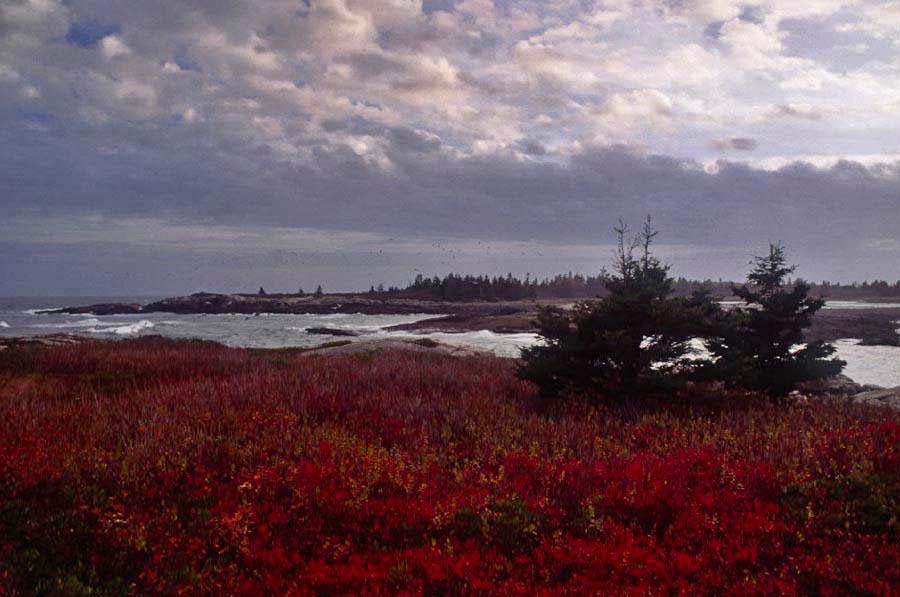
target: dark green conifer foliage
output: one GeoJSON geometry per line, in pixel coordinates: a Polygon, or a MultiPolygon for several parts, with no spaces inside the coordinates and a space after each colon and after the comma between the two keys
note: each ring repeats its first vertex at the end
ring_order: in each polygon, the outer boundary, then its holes
{"type": "Polygon", "coordinates": [[[784,395],[791,391],[798,383],[839,374],[846,363],[833,357],[834,346],[821,342],[812,342],[802,347],[804,330],[810,326],[812,317],[825,303],[824,299],[809,296],[810,286],[800,279],[791,284],[786,283],[787,277],[794,272],[795,266],[787,265],[784,247],[779,243],[770,245],[768,255],[754,257],[747,284],[732,287],[734,294],[745,302],[745,306],[730,313],[716,338],[708,343],[716,362],[713,367],[717,377],[730,384],[765,391],[775,395],[784,395]]]}
{"type": "Polygon", "coordinates": [[[670,298],[674,282],[669,276],[669,267],[663,264],[653,255],[652,244],[657,235],[649,216],[640,233],[629,243],[624,223],[615,228],[618,238],[616,262],[606,284],[609,294],[601,299],[578,302],[570,313],[554,307],[542,309],[536,322],[545,344],[523,349],[522,354],[523,363],[518,372],[520,377],[534,382],[545,396],[556,396],[569,392],[596,394],[598,390],[624,397],[632,394],[638,387],[684,368],[684,358],[690,350],[689,339],[703,333],[703,323],[714,317],[719,307],[704,293],[688,298],[670,298]]]}

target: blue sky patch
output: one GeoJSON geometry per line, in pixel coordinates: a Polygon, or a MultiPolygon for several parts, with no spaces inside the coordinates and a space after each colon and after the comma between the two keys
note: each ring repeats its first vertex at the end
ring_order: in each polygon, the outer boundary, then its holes
{"type": "Polygon", "coordinates": [[[114,25],[106,25],[94,20],[86,20],[71,24],[65,38],[68,43],[84,48],[90,48],[95,46],[102,38],[119,32],[119,27],[114,25]]]}

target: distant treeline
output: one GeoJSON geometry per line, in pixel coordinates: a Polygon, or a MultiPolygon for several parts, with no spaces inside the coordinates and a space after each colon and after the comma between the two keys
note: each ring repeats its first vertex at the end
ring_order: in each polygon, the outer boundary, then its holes
{"type": "Polygon", "coordinates": [[[516,278],[511,273],[506,276],[476,276],[451,273],[443,278],[435,277],[430,278],[420,275],[401,293],[445,300],[518,300],[533,298],[578,298],[595,296],[605,293],[606,275],[602,273],[595,276],[587,276],[570,273],[540,280],[526,275],[525,279],[516,278]]]}
{"type": "Polygon", "coordinates": [[[810,284],[813,292],[834,299],[879,298],[900,298],[900,279],[892,284],[883,280],[874,280],[876,281],[848,284],[844,285],[831,283],[826,281],[810,284]]]}
{"type": "MultiPolygon", "coordinates": [[[[426,277],[420,274],[405,288],[391,287],[386,290],[381,286],[369,289],[371,294],[386,294],[451,301],[466,300],[517,300],[543,298],[588,298],[606,295],[607,274],[586,275],[569,272],[549,278],[538,279],[526,274],[524,279],[517,278],[510,273],[505,276],[469,275],[451,273],[443,277],[426,277]]],[[[870,282],[841,284],[824,281],[820,283],[809,283],[812,295],[820,295],[833,299],[900,298],[900,280],[892,284],[882,280],[870,282]]],[[[681,277],[673,281],[674,296],[689,296],[699,289],[707,289],[714,297],[732,297],[732,282],[720,280],[691,280],[681,277]]]]}

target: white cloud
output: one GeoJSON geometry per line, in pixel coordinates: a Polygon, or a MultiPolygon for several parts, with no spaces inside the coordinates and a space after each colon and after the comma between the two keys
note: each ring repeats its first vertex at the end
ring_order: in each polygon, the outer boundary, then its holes
{"type": "Polygon", "coordinates": [[[310,3],[310,9],[295,25],[292,31],[288,31],[290,35],[296,36],[295,42],[301,49],[301,53],[308,52],[311,58],[318,56],[327,57],[345,51],[370,47],[374,40],[376,32],[371,13],[364,10],[353,11],[344,0],[322,0],[310,3]]]}
{"type": "Polygon", "coordinates": [[[745,2],[741,0],[679,0],[671,2],[662,3],[669,15],[680,17],[689,20],[697,21],[704,24],[719,21],[728,21],[739,16],[745,6],[755,4],[751,2],[745,2]]]}
{"type": "Polygon", "coordinates": [[[722,26],[719,39],[725,45],[740,67],[751,70],[777,68],[781,60],[780,53],[782,49],[781,34],[775,29],[759,24],[738,19],[732,19],[722,26]]]}
{"type": "Polygon", "coordinates": [[[129,48],[121,38],[117,35],[110,35],[103,38],[100,43],[100,49],[106,59],[112,59],[130,54],[131,52],[129,48]]]}
{"type": "Polygon", "coordinates": [[[276,73],[281,66],[282,56],[265,48],[264,42],[254,32],[244,43],[235,43],[230,40],[225,32],[211,28],[202,32],[192,44],[191,49],[192,56],[196,56],[204,67],[208,67],[218,74],[240,75],[259,72],[266,73],[276,73]]]}
{"type": "MultiPolygon", "coordinates": [[[[733,134],[766,140],[755,153],[776,155],[840,143],[840,134],[875,137],[900,132],[900,66],[874,61],[837,71],[810,51],[800,57],[786,44],[785,18],[820,22],[840,10],[848,47],[860,47],[900,25],[900,3],[847,0],[606,0],[594,3],[472,0],[457,3],[454,10],[425,13],[419,0],[311,0],[308,4],[278,0],[265,4],[183,2],[176,7],[162,2],[129,7],[103,0],[28,0],[3,6],[2,25],[8,33],[0,39],[0,92],[4,98],[89,127],[96,135],[150,135],[163,119],[184,124],[210,146],[238,161],[316,162],[325,152],[350,151],[372,165],[399,172],[391,129],[402,126],[440,140],[440,152],[462,158],[477,154],[513,155],[529,142],[538,141],[543,150],[528,157],[540,161],[565,160],[595,142],[619,142],[704,159],[711,139],[730,139],[733,134]],[[66,46],[67,29],[77,23],[95,23],[111,31],[89,48],[66,46]]],[[[872,140],[874,154],[885,142],[872,140]]],[[[853,153],[865,153],[864,140],[853,153]]]]}
{"type": "Polygon", "coordinates": [[[673,114],[673,103],[671,98],[657,90],[649,89],[643,89],[622,93],[615,93],[608,97],[599,112],[598,117],[604,124],[605,128],[618,132],[623,128],[645,127],[668,127],[673,114]]]}
{"type": "Polygon", "coordinates": [[[859,5],[855,20],[838,26],[838,30],[844,32],[861,32],[880,39],[888,39],[895,38],[900,29],[900,3],[896,0],[885,0],[874,2],[863,2],[859,5]]]}

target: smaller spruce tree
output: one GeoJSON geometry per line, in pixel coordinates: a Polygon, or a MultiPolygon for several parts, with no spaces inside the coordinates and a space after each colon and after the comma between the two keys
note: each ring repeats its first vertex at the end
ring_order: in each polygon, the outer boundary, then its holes
{"type": "Polygon", "coordinates": [[[768,255],[754,257],[746,285],[732,286],[733,293],[745,302],[745,307],[732,310],[726,317],[717,337],[709,340],[708,347],[714,358],[713,368],[719,378],[730,384],[764,391],[776,396],[788,394],[798,383],[839,374],[846,363],[831,356],[836,352],[832,345],[821,342],[813,342],[803,345],[803,330],[811,326],[813,315],[824,306],[824,298],[809,296],[810,286],[802,280],[786,282],[797,267],[788,265],[783,244],[770,244],[768,255]]]}

